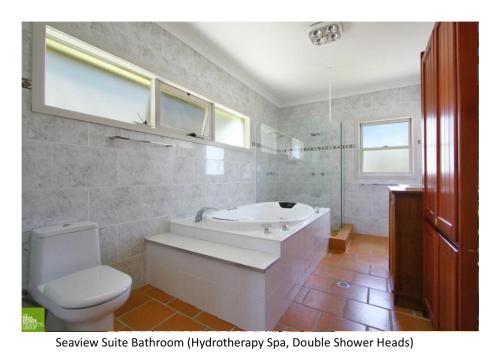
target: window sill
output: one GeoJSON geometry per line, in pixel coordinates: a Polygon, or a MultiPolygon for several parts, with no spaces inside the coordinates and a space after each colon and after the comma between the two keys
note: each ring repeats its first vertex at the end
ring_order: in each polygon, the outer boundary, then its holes
{"type": "Polygon", "coordinates": [[[116,120],[98,117],[82,113],[69,111],[37,103],[33,100],[32,105],[32,111],[37,113],[53,115],[54,116],[63,119],[69,119],[81,121],[128,130],[140,132],[189,142],[201,144],[233,150],[241,152],[251,153],[254,149],[251,147],[246,148],[242,147],[234,146],[210,140],[188,136],[187,135],[177,134],[167,130],[154,128],[149,126],[141,125],[135,125],[116,120]]]}
{"type": "Polygon", "coordinates": [[[419,176],[411,176],[407,177],[358,177],[355,181],[356,184],[379,185],[398,185],[403,184],[414,185],[418,185],[422,184],[421,177],[419,176]]]}

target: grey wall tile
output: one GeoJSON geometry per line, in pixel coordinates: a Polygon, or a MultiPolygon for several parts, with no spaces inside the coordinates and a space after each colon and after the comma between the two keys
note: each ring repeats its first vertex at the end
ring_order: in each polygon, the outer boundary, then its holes
{"type": "Polygon", "coordinates": [[[41,114],[33,113],[31,109],[31,91],[27,90],[23,90],[22,129],[22,133],[23,139],[27,139],[75,144],[84,145],[88,145],[88,123],[80,121],[41,114]]]}
{"type": "Polygon", "coordinates": [[[119,173],[118,182],[121,186],[129,185],[144,185],[171,184],[174,177],[174,153],[172,149],[158,147],[154,149],[136,151],[127,149],[119,151],[118,162],[119,173]]]}
{"type": "Polygon", "coordinates": [[[111,187],[109,188],[91,188],[89,192],[89,219],[101,226],[126,222],[134,220],[140,220],[146,217],[146,212],[142,198],[142,192],[140,187],[111,187]]]}
{"type": "Polygon", "coordinates": [[[25,191],[22,196],[22,212],[23,230],[30,230],[34,228],[64,223],[68,223],[88,220],[88,190],[84,189],[59,189],[55,190],[25,191]]]}
{"type": "Polygon", "coordinates": [[[52,174],[52,158],[51,154],[52,150],[52,145],[50,144],[27,140],[23,142],[22,153],[22,166],[23,170],[22,177],[22,186],[24,191],[28,190],[48,188],[52,186],[51,172],[52,174]]]}
{"type": "Polygon", "coordinates": [[[165,223],[163,218],[155,218],[143,221],[130,223],[122,224],[117,227],[119,236],[118,249],[118,258],[122,259],[136,255],[145,253],[145,242],[144,238],[157,234],[161,234],[165,232],[165,223]]]}
{"type": "Polygon", "coordinates": [[[117,185],[117,177],[118,173],[117,164],[117,153],[114,149],[96,148],[90,148],[86,146],[75,146],[71,145],[53,144],[53,171],[54,185],[57,187],[73,187],[96,186],[112,186],[117,185]]]}
{"type": "Polygon", "coordinates": [[[178,203],[176,190],[174,186],[145,186],[141,188],[142,194],[142,201],[146,210],[147,216],[152,217],[158,217],[162,216],[167,217],[171,217],[175,214],[178,203]]]}
{"type": "Polygon", "coordinates": [[[113,226],[101,227],[99,229],[99,237],[100,245],[101,261],[103,265],[109,265],[118,261],[118,250],[120,245],[119,240],[118,226],[112,225],[113,226]]]}

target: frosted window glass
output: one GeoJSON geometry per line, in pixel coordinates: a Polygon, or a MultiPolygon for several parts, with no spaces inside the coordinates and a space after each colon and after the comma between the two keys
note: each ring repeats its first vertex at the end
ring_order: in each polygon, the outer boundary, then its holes
{"type": "Polygon", "coordinates": [[[409,121],[404,122],[384,123],[375,125],[363,124],[362,126],[363,148],[374,148],[388,146],[386,147],[397,146],[409,146],[409,121]]]}
{"type": "Polygon", "coordinates": [[[406,173],[410,172],[409,163],[410,165],[409,157],[409,149],[391,149],[389,150],[373,150],[363,151],[363,172],[368,173],[406,173]]]}
{"type": "Polygon", "coordinates": [[[220,109],[215,108],[215,141],[235,146],[245,147],[245,119],[220,109]]]}
{"type": "MultiPolygon", "coordinates": [[[[97,65],[93,65],[88,62],[46,47],[45,66],[45,103],[50,106],[129,123],[141,122],[140,116],[145,121],[150,115],[150,81],[143,78],[138,82],[113,73],[98,66],[98,59],[94,59],[97,65]]],[[[134,73],[129,76],[134,78],[134,73]]]]}
{"type": "Polygon", "coordinates": [[[176,95],[170,92],[164,90],[160,90],[160,123],[162,126],[175,128],[184,130],[191,133],[204,136],[208,134],[208,129],[203,127],[206,119],[208,107],[204,105],[200,105],[185,98],[176,95]]]}

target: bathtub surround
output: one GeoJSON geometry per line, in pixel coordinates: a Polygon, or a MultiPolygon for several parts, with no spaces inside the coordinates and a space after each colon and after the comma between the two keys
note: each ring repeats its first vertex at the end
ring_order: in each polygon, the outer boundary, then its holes
{"type": "MultiPolygon", "coordinates": [[[[416,119],[414,126],[419,127],[421,118],[420,101],[420,85],[416,85],[340,98],[332,100],[332,123],[328,118],[328,101],[324,101],[279,109],[275,126],[279,134],[300,140],[304,145],[302,159],[291,159],[288,153],[257,153],[257,201],[267,201],[279,199],[299,202],[331,208],[332,225],[335,229],[340,227],[340,209],[342,205],[343,223],[350,223],[354,225],[354,233],[388,236],[388,192],[385,185],[359,181],[356,176],[355,154],[357,153],[356,128],[357,122],[364,119],[380,119],[409,116],[416,119]],[[343,155],[341,162],[341,150],[343,155]]],[[[414,179],[405,183],[421,183],[421,149],[419,143],[415,143],[415,168],[417,175],[414,179]]],[[[288,143],[282,139],[278,139],[278,152],[285,150],[288,143]]]]}
{"type": "Polygon", "coordinates": [[[328,251],[328,241],[330,234],[330,222],[329,209],[320,209],[317,213],[313,213],[304,221],[293,225],[287,230],[273,228],[271,234],[264,234],[258,225],[242,230],[226,228],[227,221],[201,222],[197,223],[193,222],[193,217],[172,223],[171,233],[162,234],[147,238],[147,282],[156,287],[245,330],[272,330],[291,303],[306,280],[328,251]]]}
{"type": "MultiPolygon", "coordinates": [[[[22,221],[23,241],[23,288],[26,288],[29,263],[29,237],[32,229],[49,225],[88,220],[98,223],[103,263],[111,265],[131,275],[136,287],[145,282],[145,237],[169,231],[169,220],[192,215],[201,207],[208,205],[221,208],[255,202],[255,150],[243,151],[215,147],[37,113],[31,110],[31,89],[22,89],[23,169],[22,221]],[[113,135],[128,136],[165,143],[173,143],[177,147],[167,148],[130,141],[110,140],[113,135]],[[213,164],[219,167],[215,173],[213,164]]],[[[154,23],[87,23],[56,23],[52,26],[203,95],[252,118],[252,132],[256,124],[272,120],[278,111],[274,105],[154,23]]],[[[32,79],[32,23],[24,23],[22,29],[23,53],[22,76],[28,79],[32,79]]]]}

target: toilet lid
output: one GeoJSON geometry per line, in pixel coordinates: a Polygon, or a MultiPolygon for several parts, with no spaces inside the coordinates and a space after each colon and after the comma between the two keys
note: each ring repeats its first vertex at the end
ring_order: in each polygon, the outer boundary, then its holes
{"type": "Polygon", "coordinates": [[[54,280],[46,284],[43,289],[43,293],[56,304],[63,308],[75,309],[88,307],[104,303],[117,297],[128,289],[131,285],[132,281],[130,276],[109,266],[97,266],[74,273],[54,280]]]}

